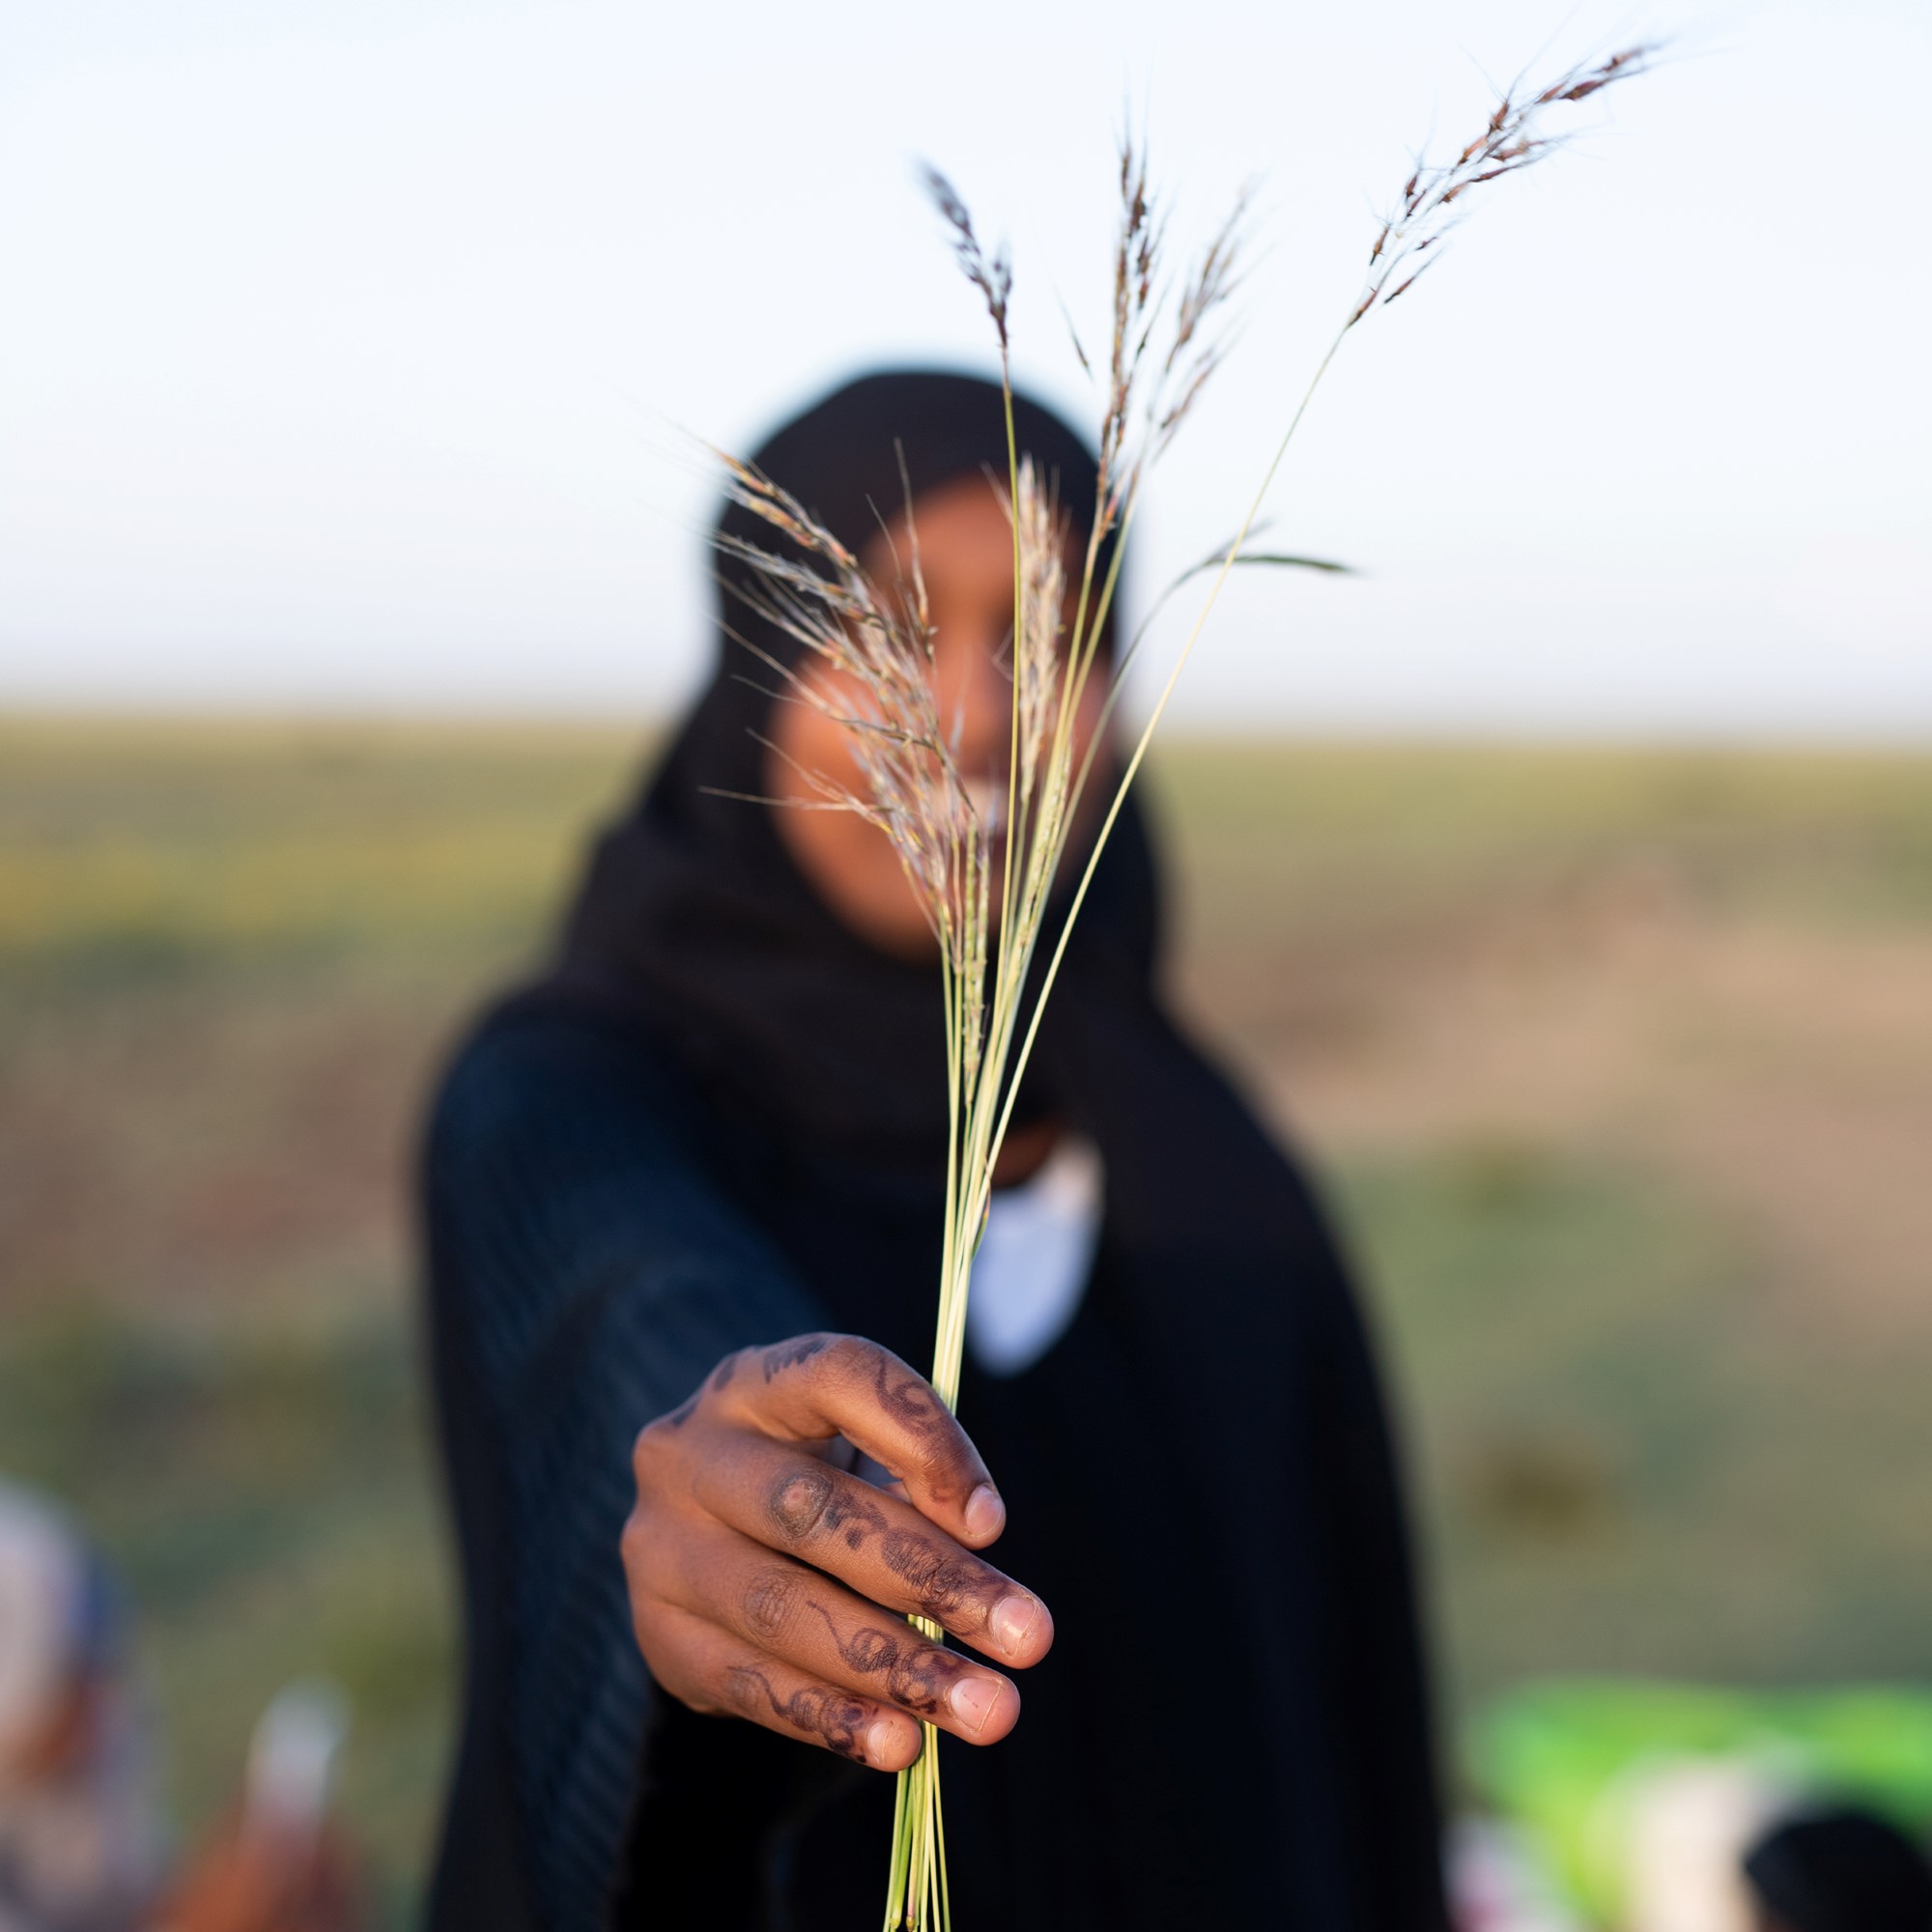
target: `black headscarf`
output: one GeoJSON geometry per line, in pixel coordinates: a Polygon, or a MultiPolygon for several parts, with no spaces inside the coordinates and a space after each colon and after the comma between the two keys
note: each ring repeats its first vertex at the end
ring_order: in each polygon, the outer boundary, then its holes
{"type": "MultiPolygon", "coordinates": [[[[959,1894],[980,1883],[1006,1903],[981,1922],[1084,1924],[1256,1923],[1326,1932],[1429,1932],[1444,1923],[1431,1743],[1402,1509],[1373,1362],[1347,1278],[1302,1178],[1165,1013],[1154,985],[1158,895],[1146,830],[1130,805],[1109,844],[1040,1037],[1039,1100],[1096,1145],[1106,1171],[1106,1215],[1088,1300],[1072,1332],[1032,1372],[998,1385],[968,1367],[960,1412],[1005,1489],[1012,1517],[1001,1559],[1056,1605],[1056,1655],[1028,1678],[1022,1728],[996,1750],[946,1757],[959,1894]]],[[[766,809],[716,794],[765,790],[755,740],[771,701],[749,653],[722,639],[717,669],[633,811],[599,841],[556,971],[524,1002],[598,1014],[658,1040],[722,1112],[752,1121],[773,1145],[828,1153],[871,1174],[932,1170],[944,1146],[943,1031],[935,965],[891,957],[844,926],[797,871],[766,809]]],[[[1007,463],[1000,390],[960,375],[892,372],[839,388],[772,438],[753,460],[855,550],[901,501],[900,450],[914,494],[1007,463]]],[[[918,1357],[929,1329],[933,1248],[892,1244],[870,1207],[833,1211],[817,1183],[802,1206],[771,1206],[835,1325],[863,1329],[918,1357]]],[[[1022,397],[1014,410],[1020,448],[1056,475],[1062,502],[1092,502],[1094,458],[1056,416],[1022,397]]],[[[720,627],[744,630],[747,613],[725,596],[720,627]]],[[[755,641],[783,660],[789,645],[766,630],[755,641]]],[[[724,531],[769,539],[729,512],[724,531]]]]}
{"type": "MultiPolygon", "coordinates": [[[[840,922],[797,870],[777,829],[777,810],[745,802],[769,790],[760,739],[768,734],[775,663],[793,668],[803,647],[742,601],[749,567],[719,550],[720,634],[714,673],[634,812],[601,839],[568,926],[557,988],[584,1000],[675,1018],[682,1053],[716,1094],[772,1117],[783,1132],[867,1157],[943,1161],[946,1061],[933,963],[888,955],[840,922]]],[[[753,460],[855,551],[911,496],[981,472],[1005,484],[1007,438],[1000,388],[962,375],[875,374],[838,389],[772,437],[753,460]]],[[[1116,969],[1145,979],[1152,972],[1156,923],[1154,875],[1139,807],[1127,805],[1082,915],[1069,980],[1105,954],[1116,969]]],[[[1021,394],[1014,399],[1015,439],[1076,510],[1094,500],[1095,459],[1058,417],[1021,394]]],[[[728,504],[715,534],[776,549],[783,541],[746,509],[728,504]]],[[[1045,1105],[1046,1081],[1029,1087],[1030,1106],[1045,1105]]],[[[1111,542],[1098,557],[1099,582],[1111,559],[1111,542]]]]}

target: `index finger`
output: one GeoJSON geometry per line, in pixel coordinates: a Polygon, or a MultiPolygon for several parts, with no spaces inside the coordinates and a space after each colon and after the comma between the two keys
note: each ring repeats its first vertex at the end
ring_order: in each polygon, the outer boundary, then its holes
{"type": "Polygon", "coordinates": [[[729,1359],[732,1373],[714,1383],[715,1393],[737,1405],[755,1427],[781,1439],[813,1440],[839,1434],[900,1482],[915,1508],[971,1548],[991,1544],[1005,1527],[1006,1509],[972,1440],[927,1380],[889,1350],[861,1336],[819,1332],[761,1350],[748,1350],[729,1359]]]}
{"type": "Polygon", "coordinates": [[[905,1503],[790,1446],[753,1430],[728,1434],[696,1470],[695,1496],[703,1511],[736,1531],[848,1585],[858,1596],[881,1606],[928,1620],[1019,1668],[1031,1667],[1052,1645],[1052,1616],[1039,1599],[905,1503]]]}

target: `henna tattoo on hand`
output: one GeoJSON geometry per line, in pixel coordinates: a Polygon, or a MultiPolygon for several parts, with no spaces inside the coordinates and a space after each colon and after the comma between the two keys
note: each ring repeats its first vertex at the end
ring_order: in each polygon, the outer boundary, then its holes
{"type": "Polygon", "coordinates": [[[833,1337],[823,1334],[804,1336],[768,1349],[763,1352],[762,1365],[764,1382],[769,1383],[785,1369],[800,1365],[824,1351],[830,1345],[833,1337]]]}
{"type": "Polygon", "coordinates": [[[966,1668],[964,1662],[944,1647],[919,1641],[903,1651],[889,1675],[888,1690],[896,1702],[924,1718],[931,1718],[950,1697],[952,1686],[966,1668]]]}
{"type": "Polygon", "coordinates": [[[698,1392],[695,1392],[679,1406],[666,1414],[664,1420],[673,1429],[681,1428],[690,1418],[695,1411],[699,1399],[698,1392]]]}
{"type": "Polygon", "coordinates": [[[904,1427],[919,1435],[928,1435],[944,1427],[951,1415],[928,1383],[912,1372],[896,1382],[893,1378],[894,1357],[882,1352],[875,1369],[875,1390],[881,1406],[904,1427]]]}
{"type": "Polygon", "coordinates": [[[861,1550],[869,1535],[885,1535],[889,1520],[883,1509],[865,1494],[862,1485],[842,1484],[829,1471],[814,1464],[787,1470],[774,1487],[767,1501],[767,1511],[790,1542],[802,1541],[819,1527],[841,1537],[848,1549],[861,1550]]]}
{"type": "Polygon", "coordinates": [[[805,1685],[782,1700],[776,1694],[766,1670],[754,1665],[734,1666],[729,1675],[742,1702],[753,1702],[753,1688],[761,1692],[774,1715],[804,1731],[812,1732],[835,1753],[863,1764],[867,1761],[860,1741],[869,1714],[865,1703],[820,1686],[805,1685]]]}
{"type": "Polygon", "coordinates": [[[888,1526],[884,1510],[854,1489],[835,1489],[835,1493],[822,1514],[825,1528],[841,1534],[848,1548],[856,1551],[862,1548],[868,1534],[883,1534],[888,1526]]]}
{"type": "Polygon", "coordinates": [[[951,1622],[963,1606],[983,1603],[988,1595],[988,1570],[973,1559],[952,1554],[936,1542],[913,1530],[892,1530],[883,1541],[881,1554],[888,1567],[903,1581],[923,1614],[938,1622],[951,1622]]]}
{"type": "Polygon", "coordinates": [[[910,1528],[893,1528],[884,1508],[869,1499],[856,1483],[839,1484],[830,1473],[814,1466],[788,1471],[774,1489],[768,1503],[769,1513],[790,1543],[802,1542],[818,1528],[839,1536],[848,1548],[858,1552],[874,1535],[880,1539],[880,1554],[887,1567],[903,1581],[923,1614],[949,1623],[964,1606],[986,1604],[998,1582],[987,1567],[937,1537],[910,1528]]]}
{"type": "Polygon", "coordinates": [[[893,1528],[884,1509],[865,1494],[863,1486],[851,1481],[842,1484],[821,1465],[810,1464],[786,1470],[770,1491],[766,1505],[768,1515],[787,1544],[800,1545],[819,1529],[838,1536],[854,1552],[863,1548],[870,1537],[878,1536],[881,1559],[905,1585],[921,1613],[938,1622],[951,1623],[964,1607],[986,1607],[1001,1585],[995,1572],[940,1537],[906,1527],[893,1528]]]}
{"type": "Polygon", "coordinates": [[[947,1649],[914,1636],[911,1633],[897,1634],[868,1625],[840,1639],[835,1619],[822,1604],[812,1602],[811,1606],[824,1621],[842,1659],[850,1668],[864,1675],[885,1675],[889,1693],[904,1709],[928,1719],[943,1706],[953,1683],[967,1667],[964,1660],[947,1649]]]}
{"type": "Polygon", "coordinates": [[[723,1359],[710,1378],[709,1386],[712,1393],[721,1393],[731,1383],[736,1372],[738,1357],[735,1352],[723,1359]]]}

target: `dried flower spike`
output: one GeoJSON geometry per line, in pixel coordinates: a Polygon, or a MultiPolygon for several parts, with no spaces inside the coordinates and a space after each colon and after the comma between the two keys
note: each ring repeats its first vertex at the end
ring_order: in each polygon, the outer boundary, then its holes
{"type": "Polygon", "coordinates": [[[1003,356],[1009,351],[1009,307],[1012,279],[1011,264],[1004,243],[988,257],[978,239],[968,209],[947,177],[929,164],[924,170],[925,185],[943,217],[952,231],[954,251],[963,271],[981,294],[998,334],[1003,356]]]}
{"type": "Polygon", "coordinates": [[[1560,147],[1561,139],[1535,131],[1548,107],[1586,100],[1611,83],[1644,71],[1658,46],[1641,43],[1589,64],[1577,65],[1541,89],[1526,91],[1520,78],[1504,92],[1482,130],[1449,163],[1433,165],[1419,158],[1371,248],[1367,275],[1360,295],[1344,327],[1346,333],[1378,305],[1385,306],[1406,291],[1434,261],[1414,265],[1414,258],[1439,243],[1467,209],[1454,206],[1471,191],[1536,163],[1560,147]]]}

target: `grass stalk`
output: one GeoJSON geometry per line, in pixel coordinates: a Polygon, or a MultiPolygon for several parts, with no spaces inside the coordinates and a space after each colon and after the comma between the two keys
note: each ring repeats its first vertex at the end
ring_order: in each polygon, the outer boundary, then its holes
{"type": "MultiPolygon", "coordinates": [[[[1082,724],[1082,706],[1108,635],[1124,550],[1148,470],[1171,442],[1226,350],[1219,320],[1239,281],[1247,190],[1184,276],[1171,280],[1162,265],[1166,212],[1149,192],[1146,156],[1129,134],[1121,146],[1110,353],[1095,490],[1069,623],[1065,623],[1066,526],[1016,436],[1008,312],[1012,274],[1005,254],[983,249],[965,205],[944,177],[928,169],[927,185],[998,334],[1008,458],[1007,505],[1012,530],[1011,706],[997,918],[990,899],[991,846],[937,709],[931,628],[908,501],[911,603],[879,595],[849,550],[777,484],[727,457],[728,493],[806,554],[806,561],[733,540],[724,547],[756,580],[739,595],[838,677],[838,696],[762,652],[792,700],[815,704],[849,731],[863,791],[805,773],[820,808],[857,811],[891,838],[938,942],[947,1047],[948,1137],[940,1291],[931,1382],[948,1406],[956,1408],[973,1264],[989,1210],[994,1176],[1045,1009],[1097,867],[1179,681],[1237,562],[1252,561],[1244,548],[1309,407],[1348,335],[1428,271],[1475,191],[1554,151],[1540,117],[1643,69],[1648,49],[1635,46],[1532,91],[1513,82],[1475,139],[1440,166],[1418,160],[1372,247],[1361,291],[1315,370],[1279,440],[1111,792],[1021,1031],[1020,1015],[1052,894],[1115,708],[1121,664],[1095,718],[1082,724]]],[[[950,1932],[951,1909],[935,1727],[924,1725],[922,1756],[897,1778],[885,1932],[950,1932]]],[[[943,1637],[935,1623],[908,1620],[933,1642],[943,1637]]]]}

